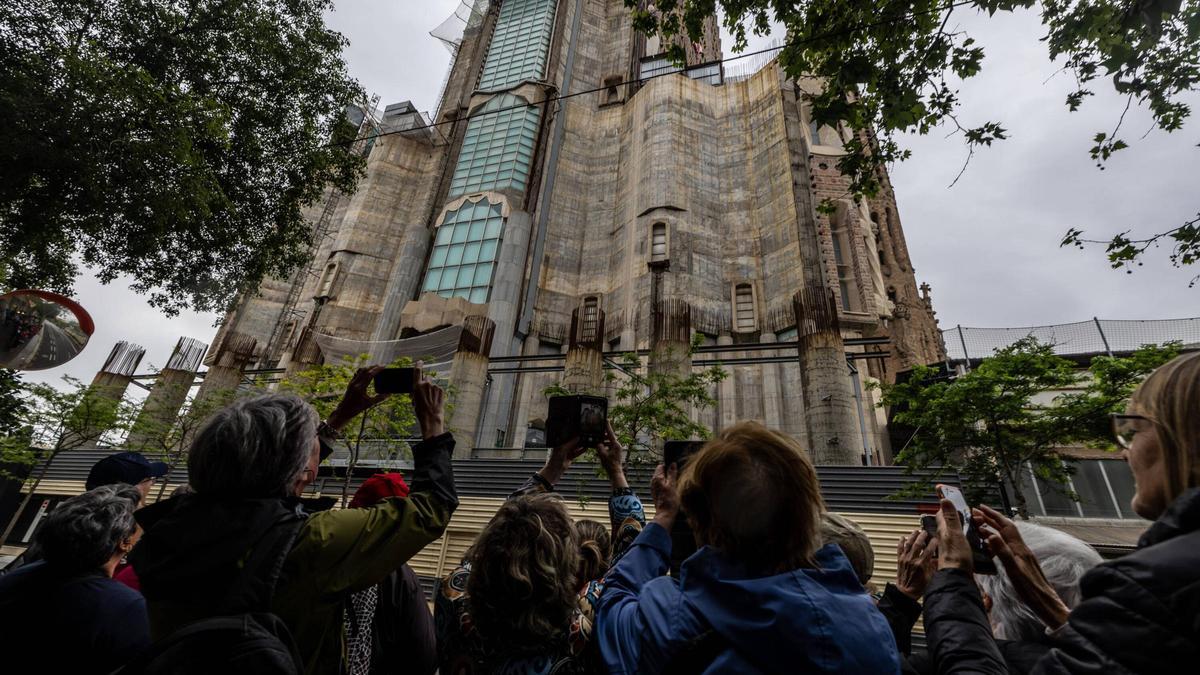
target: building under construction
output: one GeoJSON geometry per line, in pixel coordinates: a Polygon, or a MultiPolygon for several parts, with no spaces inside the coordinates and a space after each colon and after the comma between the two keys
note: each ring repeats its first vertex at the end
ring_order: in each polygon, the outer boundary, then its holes
{"type": "Polygon", "coordinates": [[[916,363],[938,362],[944,355],[927,291],[917,289],[890,183],[873,200],[852,199],[836,166],[846,131],[810,124],[803,83],[787,79],[773,61],[734,77],[726,74],[715,21],[701,43],[686,45],[686,68],[668,62],[662,42],[635,32],[624,0],[497,0],[466,6],[438,30],[455,55],[434,120],[405,103],[359,110],[367,174],[353,195],[331,191],[308,211],[315,233],[311,264],[287,279],[268,279],[227,314],[208,358],[220,370],[283,368],[291,372],[367,352],[377,362],[438,352],[453,384],[459,449],[524,447],[545,414],[544,387],[556,382],[578,391],[611,388],[602,373],[614,353],[642,350],[649,368],[664,346],[684,352],[690,335],[702,335],[700,352],[669,365],[681,369],[721,362],[731,376],[714,388],[716,408],[696,411],[697,420],[715,430],[741,419],[757,419],[801,438],[821,464],[886,463],[889,453],[879,414],[864,384],[916,363]],[[824,198],[837,204],[832,216],[816,212],[824,198]]]}

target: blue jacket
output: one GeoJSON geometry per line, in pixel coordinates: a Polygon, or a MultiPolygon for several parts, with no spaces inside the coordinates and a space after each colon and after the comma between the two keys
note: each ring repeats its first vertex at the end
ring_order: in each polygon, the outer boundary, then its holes
{"type": "Polygon", "coordinates": [[[711,629],[720,636],[721,648],[704,673],[899,673],[899,656],[888,624],[858,581],[847,559],[836,545],[826,545],[815,554],[820,569],[800,569],[775,576],[752,578],[740,565],[721,556],[717,551],[705,546],[683,563],[679,581],[667,576],[671,544],[669,532],[651,522],[607,576],[605,588],[599,602],[596,633],[606,666],[613,675],[660,672],[690,642],[711,629]]]}

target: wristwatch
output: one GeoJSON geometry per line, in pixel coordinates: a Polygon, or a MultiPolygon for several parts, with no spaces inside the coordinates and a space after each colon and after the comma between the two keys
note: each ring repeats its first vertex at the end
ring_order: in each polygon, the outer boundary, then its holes
{"type": "Polygon", "coordinates": [[[340,432],[332,427],[325,421],[321,421],[317,428],[317,435],[323,438],[328,438],[336,440],[340,440],[342,436],[340,432]]]}

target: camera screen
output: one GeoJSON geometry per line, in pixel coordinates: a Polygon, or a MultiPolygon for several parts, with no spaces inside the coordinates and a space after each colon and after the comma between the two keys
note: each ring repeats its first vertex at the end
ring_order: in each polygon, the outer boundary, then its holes
{"type": "Polygon", "coordinates": [[[587,434],[596,434],[603,433],[605,428],[605,410],[603,406],[597,403],[591,402],[582,402],[580,405],[580,432],[587,434]]]}

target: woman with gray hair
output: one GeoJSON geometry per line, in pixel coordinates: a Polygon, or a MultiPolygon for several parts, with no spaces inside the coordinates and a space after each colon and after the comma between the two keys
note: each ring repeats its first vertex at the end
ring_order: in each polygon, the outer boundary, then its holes
{"type": "MultiPolygon", "coordinates": [[[[149,606],[151,631],[156,641],[202,621],[247,612],[244,605],[263,606],[285,625],[306,673],[341,673],[348,665],[344,660],[343,608],[351,593],[372,587],[441,535],[458,503],[450,463],[455,440],[444,430],[442,389],[421,376],[411,396],[423,440],[411,449],[415,466],[408,498],[387,498],[370,507],[318,511],[313,501],[300,499],[305,488],[316,478],[324,439],[388,395],[369,395],[366,388],[382,367],[359,369],[334,413],[321,425],[313,408],[295,396],[274,394],[238,401],[213,415],[195,437],[188,456],[189,483],[196,493],[149,506],[137,513],[147,535],[131,557],[149,606]],[[235,589],[254,587],[253,601],[231,610],[228,601],[235,589]]],[[[220,663],[221,655],[207,653],[204,657],[220,663]]]]}
{"type": "Polygon", "coordinates": [[[11,672],[110,673],[150,644],[145,602],[140,594],[111,579],[116,566],[137,542],[140,532],[133,515],[141,500],[141,493],[131,485],[105,485],[63,502],[49,514],[38,535],[44,558],[0,578],[0,633],[7,644],[24,646],[6,651],[6,668],[11,672]],[[47,651],[29,647],[45,643],[45,631],[53,631],[55,648],[47,651]]]}

